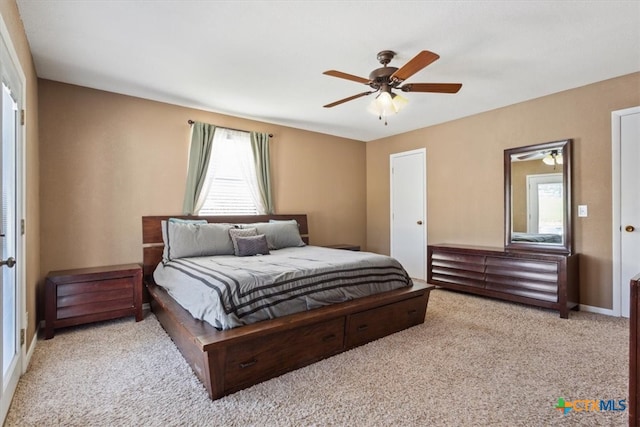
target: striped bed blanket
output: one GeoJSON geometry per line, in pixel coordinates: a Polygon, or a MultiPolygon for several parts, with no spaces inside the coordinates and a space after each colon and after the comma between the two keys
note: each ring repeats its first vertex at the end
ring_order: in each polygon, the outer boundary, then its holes
{"type": "Polygon", "coordinates": [[[217,329],[228,329],[282,316],[412,285],[411,279],[397,260],[388,256],[365,252],[358,252],[312,246],[274,250],[268,255],[247,257],[217,256],[182,258],[159,264],[154,272],[154,282],[163,288],[195,318],[206,321],[217,329]]]}

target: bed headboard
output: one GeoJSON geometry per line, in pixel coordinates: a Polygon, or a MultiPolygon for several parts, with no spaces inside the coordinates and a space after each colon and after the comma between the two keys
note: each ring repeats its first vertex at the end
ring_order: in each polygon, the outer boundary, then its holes
{"type": "Polygon", "coordinates": [[[267,222],[272,219],[277,220],[284,220],[295,219],[299,225],[299,230],[302,238],[305,243],[309,244],[307,218],[306,214],[275,214],[271,215],[228,216],[191,216],[177,215],[155,216],[142,216],[143,266],[144,276],[151,275],[158,263],[162,260],[162,256],[164,247],[162,236],[161,221],[171,218],[190,219],[204,219],[211,223],[224,223],[239,224],[259,222],[267,222]]]}

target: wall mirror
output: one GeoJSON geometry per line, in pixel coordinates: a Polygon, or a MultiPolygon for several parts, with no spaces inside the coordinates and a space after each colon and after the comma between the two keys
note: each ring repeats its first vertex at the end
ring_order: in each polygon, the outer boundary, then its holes
{"type": "Polygon", "coordinates": [[[508,149],[504,150],[505,240],[505,249],[541,251],[552,251],[570,253],[572,244],[571,217],[571,140],[564,140],[508,149]]]}

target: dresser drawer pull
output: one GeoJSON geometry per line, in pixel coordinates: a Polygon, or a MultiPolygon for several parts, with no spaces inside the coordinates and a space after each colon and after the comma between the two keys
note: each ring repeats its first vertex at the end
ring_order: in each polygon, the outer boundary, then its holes
{"type": "Polygon", "coordinates": [[[368,325],[367,324],[363,324],[363,325],[358,326],[357,331],[359,332],[364,331],[368,329],[368,325]]]}
{"type": "Polygon", "coordinates": [[[256,364],[257,363],[257,359],[254,358],[246,362],[241,362],[239,365],[241,369],[247,368],[252,366],[256,364]]]}
{"type": "Polygon", "coordinates": [[[327,342],[336,339],[336,335],[334,334],[329,334],[331,335],[324,336],[322,339],[323,342],[327,342]]]}
{"type": "Polygon", "coordinates": [[[410,310],[406,313],[410,316],[412,316],[416,314],[417,312],[417,310],[415,309],[411,309],[413,310],[410,310]]]}

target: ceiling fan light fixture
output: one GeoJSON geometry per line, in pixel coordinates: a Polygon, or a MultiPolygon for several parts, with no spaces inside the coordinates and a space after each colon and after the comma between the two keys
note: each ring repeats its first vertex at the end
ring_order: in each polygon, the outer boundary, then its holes
{"type": "Polygon", "coordinates": [[[559,165],[563,164],[563,160],[562,153],[560,153],[556,150],[553,150],[542,159],[543,162],[547,165],[552,166],[559,165]]]}
{"type": "Polygon", "coordinates": [[[400,95],[392,93],[392,102],[396,111],[396,113],[403,109],[408,103],[408,99],[400,95]]]}
{"type": "Polygon", "coordinates": [[[388,91],[382,91],[377,97],[372,100],[368,107],[368,111],[380,117],[385,117],[389,115],[398,113],[409,102],[406,98],[388,91]]]}

